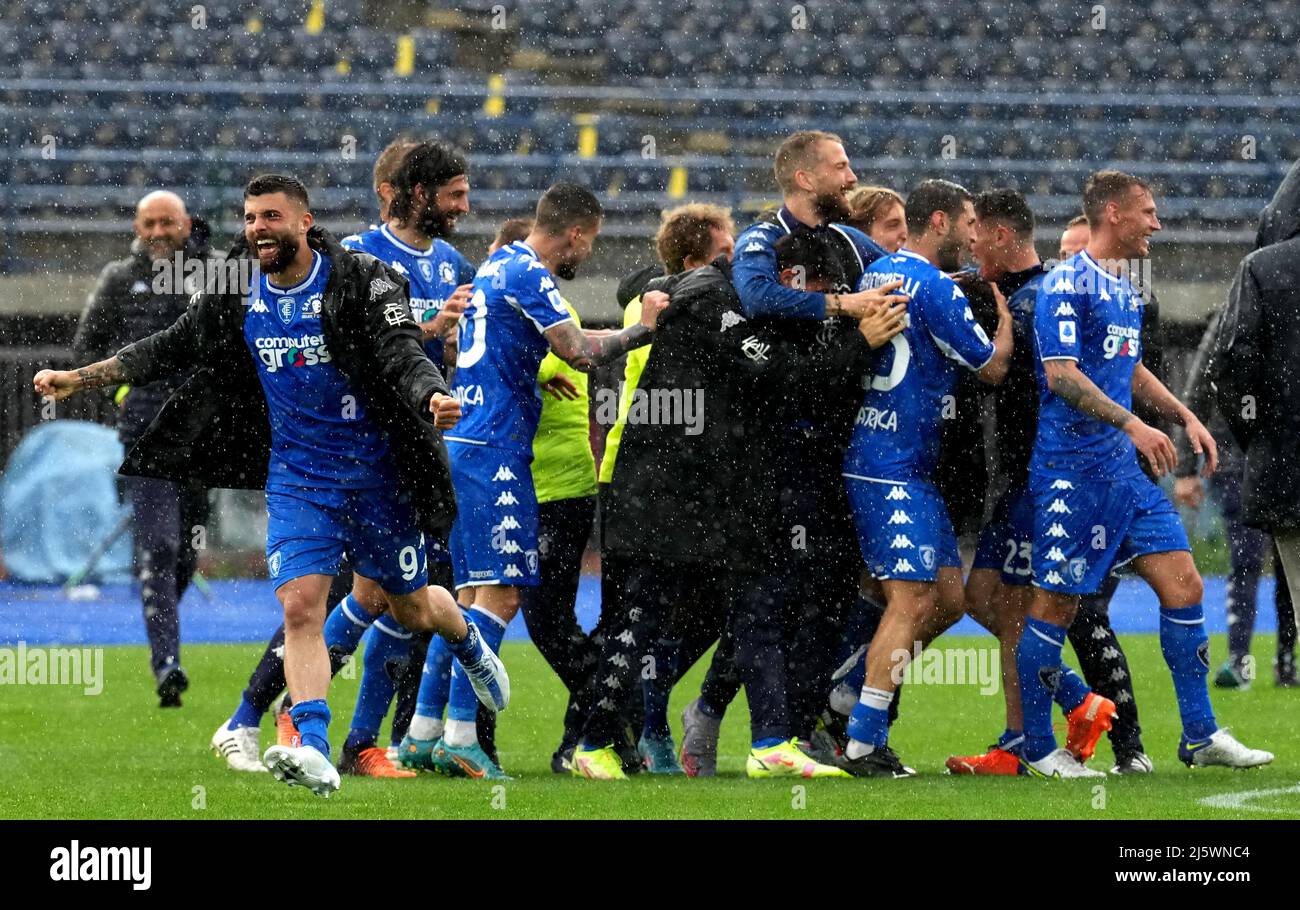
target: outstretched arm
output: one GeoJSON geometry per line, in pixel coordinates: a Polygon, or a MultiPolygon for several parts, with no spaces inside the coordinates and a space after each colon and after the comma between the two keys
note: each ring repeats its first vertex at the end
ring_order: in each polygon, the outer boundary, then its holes
{"type": "Polygon", "coordinates": [[[108,359],[70,371],[41,370],[34,377],[33,384],[37,394],[57,400],[62,400],[79,391],[98,388],[121,383],[125,379],[119,359],[115,356],[108,359]]]}
{"type": "Polygon", "coordinates": [[[1184,427],[1193,452],[1197,455],[1205,455],[1205,475],[1210,475],[1217,467],[1217,446],[1212,436],[1197,417],[1169,391],[1166,386],[1140,361],[1135,368],[1132,381],[1132,392],[1135,403],[1143,403],[1161,416],[1174,420],[1184,427]]]}

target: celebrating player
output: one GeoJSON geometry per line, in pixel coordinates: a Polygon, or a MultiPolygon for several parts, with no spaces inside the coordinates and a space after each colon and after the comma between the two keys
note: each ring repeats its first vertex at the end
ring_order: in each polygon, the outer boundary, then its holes
{"type": "Polygon", "coordinates": [[[313,223],[306,188],[292,176],[264,175],[252,179],[244,191],[244,234],[231,256],[254,255],[261,274],[250,293],[203,293],[171,327],[122,349],[116,357],[70,372],[43,370],[33,379],[37,392],[58,398],[111,383],[149,381],[197,359],[201,367],[127,457],[123,473],[196,478],[210,486],[267,486],[268,566],[285,614],[285,670],[302,746],[271,746],[264,759],[276,777],[324,796],[339,788],[339,775],[329,760],[327,691],[331,666],[322,634],[328,588],[345,550],[352,558],[358,580],[367,579],[382,590],[395,617],[408,628],[433,630],[449,639],[471,676],[479,698],[499,710],[508,703],[508,678],[494,652],[464,620],[447,591],[425,585],[424,533],[444,529],[453,511],[445,453],[437,430],[455,425],[460,410],[437,369],[424,354],[401,279],[372,257],[346,251],[313,223]]]}
{"type": "Polygon", "coordinates": [[[1033,600],[1016,656],[1026,731],[1021,760],[1030,771],[1044,777],[1098,777],[1065,749],[1057,749],[1050,722],[1051,698],[1061,679],[1061,647],[1082,595],[1096,591],[1113,568],[1129,562],[1160,598],[1160,646],[1172,676],[1183,726],[1178,755],[1188,765],[1256,766],[1273,761],[1271,752],[1247,748],[1216,723],[1206,684],[1210,653],[1202,606],[1203,585],[1193,561],[1184,528],[1171,501],[1137,466],[1136,449],[1160,477],[1174,469],[1177,457],[1169,437],[1132,414],[1133,401],[1143,401],[1182,424],[1196,454],[1204,457],[1207,475],[1217,467],[1217,448],[1206,428],[1142,364],[1140,338],[1143,297],[1130,281],[1134,262],[1148,254],[1150,235],[1161,228],[1152,194],[1143,180],[1118,171],[1100,171],[1089,177],[1082,198],[1091,234],[1085,249],[1051,271],[1042,283],[1035,309],[1041,400],[1037,437],[1030,468],[1030,491],[1034,507],[1033,600]]]}

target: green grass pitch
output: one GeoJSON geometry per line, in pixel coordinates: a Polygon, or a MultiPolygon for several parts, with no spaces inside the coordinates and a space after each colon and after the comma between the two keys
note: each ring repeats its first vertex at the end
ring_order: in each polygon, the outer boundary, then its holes
{"type": "MultiPolygon", "coordinates": [[[[1153,776],[1053,783],[1025,778],[955,778],[942,773],[948,754],[980,750],[1003,729],[1001,692],[988,696],[972,685],[909,685],[891,744],[921,774],[913,780],[748,781],[743,772],[747,743],[747,714],[742,701],[735,704],[723,725],[718,777],[707,781],[639,775],[624,783],[599,783],[552,775],[548,761],[559,737],[565,692],[530,643],[507,643],[502,653],[513,678],[513,699],[498,732],[503,765],[516,779],[499,785],[423,774],[415,780],[382,781],[344,777],[341,791],[326,801],[262,775],[234,773],[208,751],[209,736],[233,709],[261,645],[187,646],[183,655],[192,683],[181,710],[159,711],[151,689],[144,647],[105,648],[103,693],[93,697],[69,686],[5,686],[0,697],[0,817],[77,819],[334,818],[629,818],[927,819],[1002,818],[1283,818],[1300,816],[1300,724],[1295,723],[1300,690],[1276,690],[1269,669],[1272,635],[1255,640],[1261,675],[1250,692],[1212,692],[1218,718],[1250,745],[1274,750],[1279,759],[1269,767],[1241,773],[1222,769],[1187,770],[1175,757],[1178,729],[1173,691],[1154,635],[1125,636],[1137,687],[1145,743],[1157,766],[1153,776]],[[1202,799],[1256,790],[1275,791],[1245,799],[1245,808],[1220,808],[1202,799]]],[[[332,741],[341,744],[356,695],[357,679],[339,678],[331,689],[332,741]]],[[[703,663],[674,692],[671,715],[676,736],[682,707],[698,690],[703,663]]],[[[990,648],[991,638],[949,638],[937,646],[990,648]]],[[[1111,765],[1110,745],[1104,738],[1091,765],[1105,769],[1111,765]]],[[[263,749],[274,740],[270,719],[263,724],[263,749]]],[[[1225,652],[1221,635],[1212,642],[1216,662],[1225,652]]]]}

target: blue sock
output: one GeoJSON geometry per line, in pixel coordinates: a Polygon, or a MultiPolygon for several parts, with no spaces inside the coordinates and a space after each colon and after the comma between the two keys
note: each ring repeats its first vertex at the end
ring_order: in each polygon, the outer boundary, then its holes
{"type": "Polygon", "coordinates": [[[763,749],[778,745],[785,741],[778,737],[771,737],[753,741],[752,746],[753,750],[763,749]]]}
{"type": "Polygon", "coordinates": [[[1053,694],[1053,699],[1067,714],[1082,704],[1092,690],[1074,670],[1062,662],[1060,679],[1057,688],[1053,694]]]}
{"type": "Polygon", "coordinates": [[[388,661],[405,657],[411,649],[411,634],[389,616],[381,616],[374,624],[366,643],[360,687],[349,733],[345,745],[345,749],[360,749],[375,745],[380,727],[395,692],[395,684],[387,669],[388,661]]]}
{"type": "Polygon", "coordinates": [[[324,627],[324,638],[327,648],[338,649],[348,654],[353,653],[358,646],[361,638],[374,621],[374,617],[358,606],[350,593],[333,609],[327,618],[324,627]]]}
{"type": "Polygon", "coordinates": [[[481,648],[485,646],[498,653],[505,631],[505,624],[498,618],[479,609],[472,608],[465,614],[471,630],[477,629],[477,635],[472,632],[462,643],[450,645],[458,659],[452,669],[451,684],[447,715],[448,719],[463,721],[474,721],[477,715],[479,701],[466,674],[460,664],[461,660],[472,663],[482,654],[481,648]]]}
{"type": "Polygon", "coordinates": [[[1023,746],[1025,737],[1022,730],[1017,730],[1007,729],[999,738],[995,747],[1018,755],[1023,746]]]}
{"type": "Polygon", "coordinates": [[[1160,608],[1160,638],[1162,653],[1171,672],[1185,737],[1191,741],[1201,741],[1209,738],[1218,728],[1211,705],[1206,680],[1209,667],[1209,642],[1205,631],[1203,607],[1200,603],[1186,608],[1160,608]]]}
{"type": "Polygon", "coordinates": [[[452,668],[454,657],[446,640],[436,634],[430,641],[418,691],[415,715],[442,720],[450,695],[452,668]]]}
{"type": "Polygon", "coordinates": [[[302,745],[314,748],[327,758],[331,755],[327,731],[331,715],[325,699],[314,699],[294,704],[289,713],[299,733],[302,745]]]}
{"type": "Polygon", "coordinates": [[[860,700],[854,707],[850,715],[847,731],[850,738],[875,747],[882,747],[887,743],[888,733],[888,707],[892,699],[892,693],[864,686],[860,700]]]}
{"type": "Polygon", "coordinates": [[[228,724],[228,729],[233,730],[242,727],[260,727],[262,712],[250,705],[247,699],[241,699],[240,704],[228,724]]]}
{"type": "Polygon", "coordinates": [[[1016,654],[1021,696],[1025,742],[1022,748],[1024,756],[1031,761],[1039,760],[1057,748],[1051,725],[1052,699],[1061,674],[1061,652],[1067,628],[1030,617],[1026,622],[1016,654]]]}

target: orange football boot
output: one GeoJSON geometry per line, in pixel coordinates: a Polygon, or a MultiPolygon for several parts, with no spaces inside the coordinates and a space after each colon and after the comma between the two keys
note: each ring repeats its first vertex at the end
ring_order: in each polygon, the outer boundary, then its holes
{"type": "Polygon", "coordinates": [[[979,776],[996,775],[1014,776],[1020,773],[1020,761],[1017,755],[994,745],[987,753],[970,756],[954,756],[947,759],[945,763],[949,773],[959,775],[975,775],[979,776]]]}
{"type": "Polygon", "coordinates": [[[1081,763],[1088,761],[1093,755],[1101,735],[1111,729],[1117,710],[1114,701],[1091,691],[1084,701],[1067,715],[1068,727],[1066,747],[1081,763]]]}
{"type": "Polygon", "coordinates": [[[373,746],[362,750],[353,757],[349,756],[339,767],[340,773],[379,778],[413,778],[417,776],[417,772],[395,767],[389,759],[384,749],[373,746]]]}

